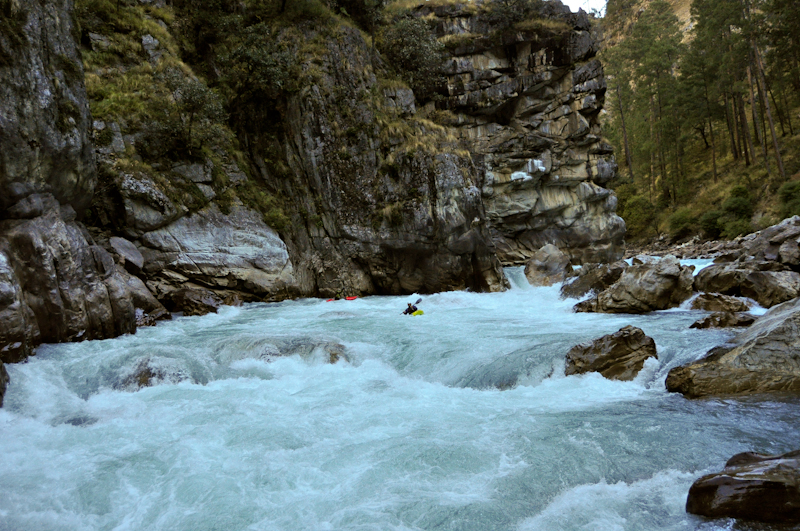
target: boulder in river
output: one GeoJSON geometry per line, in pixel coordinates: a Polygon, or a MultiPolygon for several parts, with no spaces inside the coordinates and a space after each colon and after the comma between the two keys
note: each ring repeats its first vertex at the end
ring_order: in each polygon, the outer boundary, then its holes
{"type": "Polygon", "coordinates": [[[218,308],[224,304],[223,299],[218,295],[212,291],[198,286],[187,286],[169,293],[167,302],[171,307],[172,311],[179,312],[183,312],[184,316],[199,316],[217,312],[218,308]]]}
{"type": "Polygon", "coordinates": [[[617,281],[628,266],[627,262],[621,261],[617,261],[609,264],[584,264],[575,274],[572,278],[565,282],[561,289],[561,296],[564,298],[579,298],[593,291],[600,292],[606,289],[617,281]]]}
{"type": "Polygon", "coordinates": [[[645,263],[631,266],[624,270],[618,281],[597,296],[595,302],[576,306],[575,311],[594,311],[604,313],[643,313],[675,307],[692,295],[693,266],[682,266],[674,256],[669,255],[653,263],[645,263]]]}
{"type": "Polygon", "coordinates": [[[750,308],[746,302],[738,298],[732,296],[724,295],[717,293],[702,293],[691,302],[691,309],[696,310],[701,310],[715,312],[747,312],[750,308]]]}
{"type": "Polygon", "coordinates": [[[694,279],[694,289],[700,291],[752,298],[762,306],[768,308],[800,296],[800,273],[788,270],[777,262],[737,262],[717,264],[707,267],[700,271],[694,279]]]}
{"type": "Polygon", "coordinates": [[[667,376],[666,385],[668,391],[681,393],[690,398],[712,395],[744,394],[775,391],[800,391],[800,303],[800,298],[772,308],[749,328],[733,338],[732,343],[713,348],[704,358],[689,364],[673,368],[667,376]]]}
{"type": "Polygon", "coordinates": [[[699,329],[716,328],[742,327],[752,325],[756,319],[753,315],[741,312],[732,312],[724,311],[722,312],[715,312],[698,320],[689,327],[699,329]]]}
{"type": "Polygon", "coordinates": [[[634,379],[643,366],[646,359],[653,357],[657,358],[655,341],[640,329],[629,325],[612,334],[603,336],[591,342],[586,342],[575,346],[567,353],[565,374],[569,375],[590,372],[598,372],[606,378],[626,381],[634,379]]]}
{"type": "Polygon", "coordinates": [[[800,450],[777,456],[765,455],[752,452],[741,453],[734,456],[727,462],[722,472],[706,475],[695,481],[689,491],[686,507],[686,512],[713,518],[733,518],[772,523],[800,523],[800,450]]]}
{"type": "Polygon", "coordinates": [[[527,263],[524,270],[527,279],[531,286],[549,286],[563,281],[572,269],[569,256],[562,252],[559,248],[552,244],[547,244],[534,253],[533,257],[527,263]]]}

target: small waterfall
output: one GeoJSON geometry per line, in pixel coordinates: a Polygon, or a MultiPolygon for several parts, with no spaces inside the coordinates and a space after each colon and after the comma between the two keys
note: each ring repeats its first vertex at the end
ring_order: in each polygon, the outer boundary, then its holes
{"type": "Polygon", "coordinates": [[[504,273],[511,286],[512,290],[529,290],[531,287],[524,273],[524,266],[515,266],[513,267],[504,267],[504,273]]]}

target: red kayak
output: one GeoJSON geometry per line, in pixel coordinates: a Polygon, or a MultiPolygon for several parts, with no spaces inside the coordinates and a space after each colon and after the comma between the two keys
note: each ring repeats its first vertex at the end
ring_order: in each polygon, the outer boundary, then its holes
{"type": "MultiPolygon", "coordinates": [[[[354,300],[358,298],[357,296],[347,296],[349,297],[345,297],[344,300],[354,300]]],[[[340,300],[342,299],[329,298],[331,299],[327,299],[326,302],[334,301],[336,300],[340,300]]]]}

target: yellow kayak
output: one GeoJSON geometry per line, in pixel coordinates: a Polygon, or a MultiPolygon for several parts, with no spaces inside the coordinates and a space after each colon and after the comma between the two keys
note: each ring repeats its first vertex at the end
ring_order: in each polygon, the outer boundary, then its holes
{"type": "Polygon", "coordinates": [[[415,316],[423,315],[425,313],[421,310],[416,310],[410,315],[415,316]]]}

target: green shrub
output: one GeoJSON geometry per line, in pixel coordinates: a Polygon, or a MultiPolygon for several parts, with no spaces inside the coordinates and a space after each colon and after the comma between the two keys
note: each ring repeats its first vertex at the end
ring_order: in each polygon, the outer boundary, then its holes
{"type": "Polygon", "coordinates": [[[679,209],[669,216],[668,223],[670,234],[673,239],[681,239],[691,234],[694,230],[695,217],[689,208],[684,207],[679,209]]]}
{"type": "Polygon", "coordinates": [[[699,222],[700,227],[705,235],[710,238],[719,238],[721,234],[721,229],[719,225],[719,220],[722,216],[723,212],[719,210],[710,210],[701,215],[699,222]]]}
{"type": "Polygon", "coordinates": [[[800,214],[800,181],[791,181],[783,184],[778,191],[778,195],[780,203],[780,209],[782,217],[789,217],[800,214]]]}
{"type": "Polygon", "coordinates": [[[438,41],[425,21],[411,17],[399,19],[391,26],[383,31],[379,44],[380,51],[387,58],[387,62],[395,66],[414,91],[416,96],[422,99],[429,99],[444,83],[444,77],[441,73],[441,69],[444,59],[444,45],[438,41]]]}
{"type": "Polygon", "coordinates": [[[749,198],[738,196],[731,196],[722,204],[722,210],[728,218],[740,220],[747,220],[753,215],[753,205],[749,198]]]}
{"type": "Polygon", "coordinates": [[[750,221],[738,219],[740,220],[733,220],[726,222],[722,228],[722,236],[727,239],[731,239],[744,234],[752,233],[752,227],[750,221]]]}
{"type": "Polygon", "coordinates": [[[637,195],[630,198],[625,202],[623,212],[623,218],[626,222],[628,234],[632,236],[636,236],[643,235],[649,232],[654,228],[656,220],[655,210],[649,200],[644,195],[637,195]]]}
{"type": "Polygon", "coordinates": [[[507,29],[518,23],[538,15],[541,11],[543,4],[542,0],[491,0],[483,5],[486,10],[485,17],[490,24],[498,26],[502,29],[507,29]]]}

